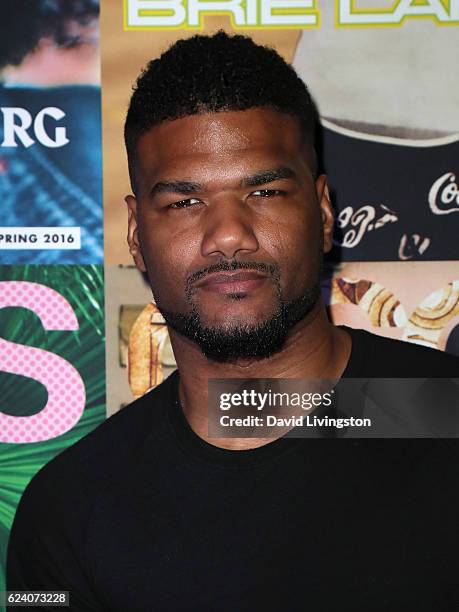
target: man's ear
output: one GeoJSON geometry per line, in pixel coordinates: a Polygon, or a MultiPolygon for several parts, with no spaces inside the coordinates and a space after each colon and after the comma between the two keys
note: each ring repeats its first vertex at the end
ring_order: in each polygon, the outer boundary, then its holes
{"type": "Polygon", "coordinates": [[[334,217],[326,175],[320,175],[316,181],[316,185],[317,195],[321,211],[321,215],[323,232],[324,253],[328,253],[332,249],[333,243],[333,235],[334,217]]]}
{"type": "Polygon", "coordinates": [[[146,269],[139,242],[137,215],[137,201],[135,197],[131,195],[129,195],[124,198],[128,208],[128,230],[127,239],[129,247],[129,250],[134,260],[136,266],[141,272],[146,272],[146,269]]]}

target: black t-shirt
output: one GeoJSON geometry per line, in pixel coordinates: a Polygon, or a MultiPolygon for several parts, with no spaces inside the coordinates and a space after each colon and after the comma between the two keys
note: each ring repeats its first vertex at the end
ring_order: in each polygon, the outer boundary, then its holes
{"type": "MultiPolygon", "coordinates": [[[[97,429],[53,460],[35,476],[19,504],[9,544],[7,589],[69,590],[71,610],[238,612],[268,611],[399,610],[459,610],[459,540],[457,526],[459,511],[459,441],[455,439],[279,439],[256,449],[237,451],[219,448],[202,440],[190,428],[178,400],[178,373],[174,373],[161,385],[104,422],[97,429]]],[[[351,356],[344,377],[458,376],[458,359],[439,352],[348,329],[353,341],[351,356]]]]}

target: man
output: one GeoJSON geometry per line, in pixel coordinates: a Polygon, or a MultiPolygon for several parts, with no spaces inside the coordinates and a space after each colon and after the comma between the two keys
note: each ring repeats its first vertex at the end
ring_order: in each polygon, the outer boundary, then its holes
{"type": "Polygon", "coordinates": [[[256,45],[248,38],[219,33],[212,37],[198,36],[178,42],[150,65],[140,77],[130,103],[125,132],[134,195],[128,196],[130,250],[139,269],[147,272],[158,305],[168,325],[179,370],[158,387],[106,421],[101,427],[46,466],[27,489],[17,513],[9,546],[8,589],[68,589],[73,610],[183,610],[208,611],[389,609],[446,610],[458,602],[455,528],[457,445],[438,440],[378,440],[209,438],[207,424],[207,383],[210,378],[328,378],[377,376],[454,376],[458,361],[436,351],[330,325],[318,290],[322,254],[331,248],[332,213],[325,176],[317,176],[313,145],[313,109],[305,85],[274,51],[256,45]]]}

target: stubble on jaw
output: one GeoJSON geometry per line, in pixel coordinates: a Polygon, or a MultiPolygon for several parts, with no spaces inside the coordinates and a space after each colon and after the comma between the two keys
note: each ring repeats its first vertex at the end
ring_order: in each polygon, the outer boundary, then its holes
{"type": "MultiPolygon", "coordinates": [[[[308,315],[316,304],[320,296],[320,273],[316,281],[304,291],[302,295],[289,301],[283,297],[280,280],[280,272],[277,265],[251,262],[240,262],[234,261],[214,264],[195,273],[187,278],[185,294],[190,310],[185,314],[170,311],[157,304],[168,326],[180,334],[196,343],[207,358],[217,362],[228,363],[246,359],[266,359],[283,348],[292,327],[308,315]],[[261,271],[272,278],[276,289],[277,306],[273,314],[261,322],[254,325],[247,324],[223,326],[204,326],[193,297],[195,293],[194,283],[211,272],[229,271],[238,269],[249,269],[261,271]]],[[[227,294],[230,300],[241,301],[247,297],[245,293],[227,294]]]]}

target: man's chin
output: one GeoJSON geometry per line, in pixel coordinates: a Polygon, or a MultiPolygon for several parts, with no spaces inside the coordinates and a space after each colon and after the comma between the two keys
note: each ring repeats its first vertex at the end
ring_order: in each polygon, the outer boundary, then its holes
{"type": "Polygon", "coordinates": [[[310,312],[316,303],[320,294],[319,286],[312,288],[307,294],[290,302],[281,302],[277,311],[264,319],[254,321],[253,316],[235,319],[227,319],[207,325],[196,311],[191,314],[174,313],[161,310],[168,326],[180,334],[196,343],[204,355],[211,360],[221,362],[234,362],[244,360],[265,359],[282,349],[287,339],[290,329],[310,312]]]}
{"type": "Polygon", "coordinates": [[[260,325],[244,325],[219,327],[213,326],[196,328],[187,336],[196,342],[204,355],[209,359],[219,362],[234,362],[243,360],[264,359],[281,350],[288,336],[288,329],[280,323],[275,325],[272,320],[260,325]]]}
{"type": "Polygon", "coordinates": [[[203,354],[211,360],[221,362],[230,362],[248,359],[260,359],[268,357],[282,347],[288,335],[288,331],[281,316],[275,315],[259,323],[254,322],[252,318],[246,319],[215,321],[210,325],[206,325],[197,314],[186,315],[161,311],[168,326],[176,332],[197,344],[203,354]]]}

